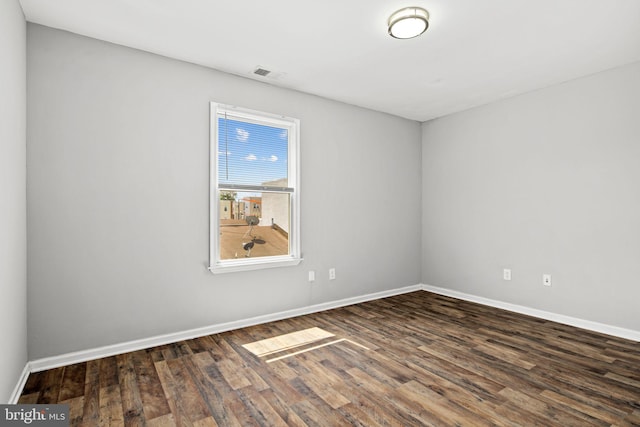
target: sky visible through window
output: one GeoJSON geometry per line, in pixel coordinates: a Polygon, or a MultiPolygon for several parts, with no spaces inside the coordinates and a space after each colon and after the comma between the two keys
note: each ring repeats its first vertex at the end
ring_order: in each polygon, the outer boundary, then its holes
{"type": "Polygon", "coordinates": [[[218,117],[218,181],[222,184],[260,185],[264,183],[288,177],[288,138],[287,129],[239,121],[218,117]]]}

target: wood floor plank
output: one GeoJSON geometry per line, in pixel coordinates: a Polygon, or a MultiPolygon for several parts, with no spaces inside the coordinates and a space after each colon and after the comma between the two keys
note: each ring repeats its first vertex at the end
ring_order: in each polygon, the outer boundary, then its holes
{"type": "Polygon", "coordinates": [[[93,360],[86,363],[86,371],[84,389],[84,404],[82,420],[84,424],[98,425],[100,416],[100,383],[99,379],[100,373],[100,364],[99,360],[93,360]]]}
{"type": "Polygon", "coordinates": [[[400,393],[419,404],[429,412],[436,415],[450,425],[463,425],[471,420],[475,420],[474,424],[480,426],[490,426],[496,423],[488,409],[483,410],[481,405],[477,405],[472,408],[476,411],[470,411],[465,405],[460,403],[460,398],[453,389],[447,387],[442,384],[424,384],[418,381],[413,380],[400,387],[400,393]]]}
{"type": "Polygon", "coordinates": [[[118,363],[118,373],[121,396],[121,402],[123,410],[123,417],[125,426],[136,426],[145,424],[145,420],[143,410],[143,405],[137,381],[132,353],[115,356],[118,363]]]}
{"type": "MultiPolygon", "coordinates": [[[[351,402],[332,387],[331,381],[327,379],[327,372],[325,371],[319,374],[317,369],[311,369],[305,381],[306,386],[317,396],[333,409],[337,409],[351,402]]],[[[310,366],[308,367],[312,368],[314,367],[310,366]]]]}
{"type": "Polygon", "coordinates": [[[190,358],[180,358],[167,361],[167,365],[172,375],[174,382],[175,398],[182,402],[182,405],[192,423],[208,417],[210,414],[206,405],[194,381],[192,373],[186,365],[190,358]]]}
{"type": "Polygon", "coordinates": [[[475,390],[465,387],[460,386],[448,380],[422,368],[418,365],[413,364],[408,365],[421,374],[419,383],[429,388],[440,396],[447,399],[470,412],[475,414],[480,419],[498,421],[493,419],[493,412],[496,407],[503,403],[503,398],[496,396],[489,396],[477,394],[475,390]]]}
{"type": "Polygon", "coordinates": [[[630,377],[630,376],[621,375],[613,372],[607,372],[604,376],[609,379],[616,381],[622,384],[625,384],[636,390],[640,388],[640,381],[630,377]]]}
{"type": "Polygon", "coordinates": [[[146,419],[154,419],[169,414],[170,410],[169,406],[165,398],[161,383],[153,362],[149,353],[145,351],[136,351],[132,355],[137,382],[143,407],[143,411],[146,419]]]}
{"type": "Polygon", "coordinates": [[[191,427],[192,423],[189,417],[186,409],[181,398],[181,395],[178,384],[174,378],[167,361],[163,360],[154,364],[161,382],[167,402],[176,425],[179,426],[191,427]]]}
{"type": "Polygon", "coordinates": [[[515,351],[507,346],[501,345],[491,342],[486,342],[474,346],[473,350],[499,359],[524,369],[529,370],[536,366],[536,363],[532,361],[526,352],[519,351],[515,351]]]}
{"type": "Polygon", "coordinates": [[[177,425],[174,415],[170,413],[156,418],[150,419],[147,423],[147,427],[172,427],[177,425]]]}
{"type": "Polygon", "coordinates": [[[636,426],[640,426],[640,410],[635,410],[632,414],[628,415],[625,419],[617,423],[617,425],[627,427],[636,426]]]}
{"type": "MultiPolygon", "coordinates": [[[[307,425],[293,410],[290,405],[294,402],[285,401],[281,395],[277,394],[271,388],[261,391],[260,393],[267,403],[277,412],[279,416],[288,426],[299,427],[306,427],[307,425]]],[[[298,400],[295,402],[299,402],[302,400],[298,400]]]]}
{"type": "Polygon", "coordinates": [[[18,401],[19,404],[37,404],[40,393],[38,392],[33,392],[35,393],[25,394],[23,393],[20,397],[18,401]]]}
{"type": "Polygon", "coordinates": [[[499,426],[640,426],[640,343],[443,296],[420,291],[184,341],[30,374],[19,401],[23,403],[66,403],[70,406],[71,426],[193,426],[197,427],[294,426],[499,426]],[[270,349],[265,353],[253,354],[243,346],[254,342],[273,343],[300,336],[296,333],[314,328],[326,331],[327,337],[318,341],[295,342],[289,350],[270,349]]]}
{"type": "Polygon", "coordinates": [[[225,397],[233,393],[233,389],[228,385],[218,368],[215,361],[210,352],[201,352],[188,359],[190,360],[186,363],[190,363],[193,374],[194,382],[209,409],[209,413],[213,416],[217,424],[221,426],[241,426],[240,422],[225,404],[225,397]]]}
{"type": "Polygon", "coordinates": [[[567,412],[564,411],[565,407],[558,405],[556,401],[545,398],[544,394],[536,395],[533,393],[526,393],[508,388],[506,388],[499,393],[518,408],[525,408],[533,414],[543,414],[545,420],[552,422],[558,425],[565,426],[580,425],[588,422],[592,424],[597,424],[596,420],[590,417],[586,417],[581,413],[577,413],[570,410],[567,412]]]}
{"type": "Polygon", "coordinates": [[[407,358],[407,362],[410,366],[420,370],[429,372],[447,380],[475,394],[481,399],[486,400],[495,398],[504,387],[503,385],[437,357],[426,358],[412,355],[407,358]]]}
{"type": "Polygon", "coordinates": [[[241,400],[251,413],[251,417],[260,425],[268,425],[282,427],[286,427],[287,423],[259,392],[252,387],[248,387],[238,391],[238,394],[241,400]]]}
{"type": "Polygon", "coordinates": [[[228,341],[229,345],[239,356],[243,361],[243,373],[251,385],[256,390],[261,391],[270,387],[267,381],[257,372],[263,364],[258,357],[251,358],[246,355],[246,350],[242,345],[247,342],[248,336],[241,330],[228,335],[228,341]]]}
{"type": "MultiPolygon", "coordinates": [[[[305,425],[312,427],[322,427],[328,425],[329,422],[337,422],[334,420],[328,420],[324,414],[317,409],[319,408],[308,400],[302,400],[290,406],[295,412],[297,417],[298,417],[303,421],[305,425]]],[[[335,424],[333,425],[346,425],[346,422],[335,424]]]]}
{"type": "MultiPolygon", "coordinates": [[[[69,423],[72,427],[85,425],[83,416],[84,404],[84,396],[79,396],[71,399],[63,400],[58,403],[66,405],[69,407],[69,423]]],[[[86,424],[89,425],[88,421],[86,424]]]]}
{"type": "Polygon", "coordinates": [[[351,368],[348,372],[352,377],[354,386],[361,390],[369,396],[380,396],[374,400],[378,406],[384,409],[389,416],[402,420],[400,425],[412,425],[417,421],[412,417],[409,411],[408,413],[403,406],[399,405],[396,396],[396,389],[401,385],[394,386],[387,383],[379,382],[377,379],[370,376],[364,371],[358,368],[351,368]]]}
{"type": "Polygon", "coordinates": [[[49,371],[41,371],[37,372],[32,372],[28,377],[22,392],[22,396],[28,395],[35,394],[39,397],[45,386],[46,378],[49,374],[49,371]]]}
{"type": "Polygon", "coordinates": [[[63,376],[65,368],[64,367],[60,367],[45,371],[42,373],[43,377],[41,385],[41,391],[37,404],[44,404],[57,403],[59,400],[60,390],[62,383],[63,376]]]}
{"type": "Polygon", "coordinates": [[[116,356],[103,358],[98,360],[100,372],[99,373],[99,382],[100,388],[106,388],[115,385],[119,385],[118,369],[118,365],[116,356]]]}
{"type": "Polygon", "coordinates": [[[100,410],[100,416],[98,426],[124,426],[124,415],[121,398],[121,391],[119,385],[114,384],[105,387],[101,387],[99,392],[100,410]]]}
{"type": "Polygon", "coordinates": [[[237,354],[229,345],[225,339],[217,335],[214,339],[218,356],[218,367],[228,384],[235,390],[252,385],[251,382],[244,374],[243,369],[243,362],[240,355],[237,354]]]}
{"type": "Polygon", "coordinates": [[[552,400],[565,407],[570,411],[586,418],[588,421],[599,420],[605,423],[613,424],[618,420],[628,415],[624,412],[618,412],[609,408],[604,408],[593,405],[585,404],[579,401],[552,391],[546,390],[541,393],[542,396],[552,400]]]}

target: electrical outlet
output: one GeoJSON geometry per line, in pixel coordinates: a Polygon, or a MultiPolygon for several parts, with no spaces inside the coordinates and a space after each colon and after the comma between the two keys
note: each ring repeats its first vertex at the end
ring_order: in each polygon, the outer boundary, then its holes
{"type": "Polygon", "coordinates": [[[511,269],[504,269],[503,272],[503,279],[506,281],[510,281],[511,279],[511,269]]]}
{"type": "Polygon", "coordinates": [[[552,284],[552,278],[551,274],[543,274],[543,285],[546,286],[551,286],[552,284]]]}
{"type": "Polygon", "coordinates": [[[336,273],[335,268],[330,268],[329,271],[329,280],[335,280],[336,278],[336,273]]]}
{"type": "Polygon", "coordinates": [[[308,281],[310,282],[314,282],[315,280],[315,271],[311,270],[308,274],[308,281]]]}

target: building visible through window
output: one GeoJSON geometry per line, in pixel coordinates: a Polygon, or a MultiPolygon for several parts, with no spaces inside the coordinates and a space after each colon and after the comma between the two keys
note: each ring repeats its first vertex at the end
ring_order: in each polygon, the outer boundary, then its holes
{"type": "Polygon", "coordinates": [[[212,103],[211,108],[211,169],[211,271],[216,272],[231,271],[297,264],[300,260],[299,222],[298,153],[299,120],[212,103]]]}

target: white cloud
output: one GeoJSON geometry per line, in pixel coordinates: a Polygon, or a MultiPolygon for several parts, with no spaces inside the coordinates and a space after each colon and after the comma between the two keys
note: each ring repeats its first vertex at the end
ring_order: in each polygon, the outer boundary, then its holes
{"type": "Polygon", "coordinates": [[[283,129],[279,135],[280,139],[284,139],[283,140],[287,139],[288,133],[289,132],[285,129],[283,129]]]}
{"type": "Polygon", "coordinates": [[[257,158],[254,154],[250,154],[244,158],[245,160],[249,161],[253,161],[257,160],[257,158]]]}
{"type": "Polygon", "coordinates": [[[276,162],[278,159],[278,157],[274,155],[271,155],[268,160],[272,162],[276,162]]]}
{"type": "Polygon", "coordinates": [[[232,152],[228,151],[224,152],[226,151],[219,151],[218,154],[220,156],[231,156],[232,154],[232,152]]]}
{"type": "Polygon", "coordinates": [[[245,130],[240,128],[236,128],[236,137],[238,141],[245,142],[248,140],[249,136],[249,132],[245,130]]]}

